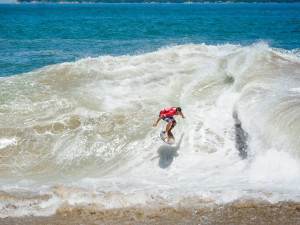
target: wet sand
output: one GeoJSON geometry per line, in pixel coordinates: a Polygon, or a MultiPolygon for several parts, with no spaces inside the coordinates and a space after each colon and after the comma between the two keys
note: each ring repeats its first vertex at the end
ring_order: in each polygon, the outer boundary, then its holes
{"type": "Polygon", "coordinates": [[[300,224],[300,203],[289,201],[281,202],[274,204],[267,202],[258,202],[249,200],[245,202],[241,201],[237,201],[225,204],[218,205],[214,204],[210,206],[204,206],[199,205],[198,207],[178,206],[177,207],[165,206],[156,207],[138,206],[116,209],[98,210],[92,205],[86,206],[72,206],[66,205],[59,208],[55,215],[44,217],[30,216],[14,218],[4,218],[0,219],[0,225],[10,225],[14,224],[25,225],[44,224],[42,225],[75,224],[103,224],[107,225],[122,224],[193,224],[237,224],[241,225],[246,224],[269,224],[276,225],[289,224],[293,225],[300,224]]]}

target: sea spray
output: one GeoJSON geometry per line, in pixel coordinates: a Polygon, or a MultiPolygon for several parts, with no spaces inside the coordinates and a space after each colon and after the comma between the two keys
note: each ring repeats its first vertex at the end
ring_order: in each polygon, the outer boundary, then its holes
{"type": "Polygon", "coordinates": [[[199,202],[224,203],[244,198],[259,199],[274,202],[299,198],[299,148],[300,94],[297,90],[300,84],[300,58],[292,52],[281,52],[263,43],[258,43],[250,46],[190,44],[163,48],[154,52],[132,56],[127,55],[115,57],[109,56],[82,59],[76,62],[51,65],[28,73],[1,79],[0,86],[1,99],[0,116],[0,164],[2,204],[1,216],[40,215],[49,215],[65,205],[96,204],[97,208],[109,208],[128,207],[138,204],[160,204],[173,205],[195,195],[199,202]],[[166,126],[162,121],[155,130],[150,127],[161,109],[169,106],[181,106],[187,119],[177,118],[178,124],[173,132],[178,141],[184,133],[180,145],[171,161],[166,161],[160,150],[163,144],[157,137],[157,133],[166,126]],[[247,157],[240,157],[236,142],[235,121],[232,113],[236,113],[247,138],[244,143],[247,148],[247,157]]]}

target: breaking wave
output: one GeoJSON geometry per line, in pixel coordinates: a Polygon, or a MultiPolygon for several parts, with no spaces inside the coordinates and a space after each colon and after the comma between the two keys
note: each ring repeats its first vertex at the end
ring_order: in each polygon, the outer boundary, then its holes
{"type": "Polygon", "coordinates": [[[0,149],[1,217],[31,215],[47,215],[55,213],[64,204],[95,204],[99,208],[119,208],[152,202],[165,201],[169,206],[196,194],[204,202],[225,203],[248,196],[274,202],[291,199],[299,201],[300,191],[300,60],[297,52],[272,49],[264,43],[258,43],[250,46],[228,45],[213,46],[192,44],[162,48],[158,51],[141,55],[107,56],[87,58],[74,62],[51,65],[32,72],[0,79],[0,149]],[[171,106],[181,106],[187,119],[179,118],[174,132],[177,142],[177,146],[165,146],[156,135],[165,125],[162,120],[156,130],[151,127],[161,109],[171,106]]]}

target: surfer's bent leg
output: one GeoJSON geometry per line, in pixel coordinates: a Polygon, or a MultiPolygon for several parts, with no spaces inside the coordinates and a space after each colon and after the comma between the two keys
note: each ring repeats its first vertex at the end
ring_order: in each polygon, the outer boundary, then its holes
{"type": "Polygon", "coordinates": [[[168,133],[168,131],[169,131],[172,124],[172,120],[169,120],[167,125],[166,128],[166,133],[168,133]]]}
{"type": "Polygon", "coordinates": [[[172,137],[174,137],[173,133],[171,131],[176,125],[176,121],[172,123],[172,125],[168,131],[168,135],[172,137]]]}

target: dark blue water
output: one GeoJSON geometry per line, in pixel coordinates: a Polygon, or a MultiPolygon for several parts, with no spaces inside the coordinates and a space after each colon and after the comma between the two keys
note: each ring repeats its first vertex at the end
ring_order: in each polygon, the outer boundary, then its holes
{"type": "Polygon", "coordinates": [[[268,43],[272,47],[281,48],[290,50],[299,48],[300,30],[300,4],[104,4],[36,5],[0,5],[0,76],[8,76],[30,71],[48,65],[77,60],[82,58],[109,55],[140,54],[156,50],[161,47],[188,43],[216,45],[225,43],[245,45],[249,45],[261,41],[268,43]]]}

